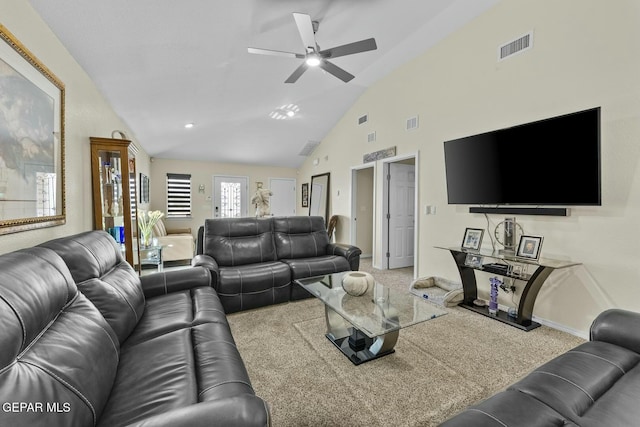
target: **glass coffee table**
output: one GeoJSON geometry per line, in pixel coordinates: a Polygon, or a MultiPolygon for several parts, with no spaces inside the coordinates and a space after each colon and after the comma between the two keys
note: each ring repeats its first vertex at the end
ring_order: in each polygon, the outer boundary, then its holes
{"type": "Polygon", "coordinates": [[[326,337],[356,365],[393,353],[400,329],[441,316],[447,313],[444,308],[416,297],[405,290],[391,288],[377,282],[363,296],[353,296],[346,293],[341,286],[343,276],[346,272],[300,279],[294,281],[325,304],[325,310],[327,330],[326,337]]]}

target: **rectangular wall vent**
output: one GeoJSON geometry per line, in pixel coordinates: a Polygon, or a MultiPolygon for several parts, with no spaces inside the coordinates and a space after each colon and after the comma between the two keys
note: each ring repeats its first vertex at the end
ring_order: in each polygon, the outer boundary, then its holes
{"type": "Polygon", "coordinates": [[[375,131],[370,133],[367,136],[367,141],[368,143],[375,142],[376,140],[376,133],[375,131]]]}
{"type": "Polygon", "coordinates": [[[406,124],[406,129],[407,131],[417,129],[418,127],[418,116],[414,116],[407,119],[406,124]]]}
{"type": "Polygon", "coordinates": [[[498,61],[501,61],[515,54],[523,52],[532,48],[533,44],[533,33],[532,31],[516,39],[502,45],[498,49],[498,61]]]}
{"type": "Polygon", "coordinates": [[[309,140],[301,150],[299,153],[300,156],[309,156],[315,149],[320,143],[319,141],[313,141],[309,140]]]}
{"type": "Polygon", "coordinates": [[[366,114],[358,118],[358,125],[361,125],[367,122],[368,122],[368,115],[366,114]]]}

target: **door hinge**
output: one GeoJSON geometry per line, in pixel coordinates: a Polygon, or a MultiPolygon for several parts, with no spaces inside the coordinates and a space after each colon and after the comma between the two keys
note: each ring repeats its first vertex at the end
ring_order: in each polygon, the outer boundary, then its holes
{"type": "Polygon", "coordinates": [[[388,251],[386,254],[387,259],[388,258],[390,258],[390,254],[388,251]]]}

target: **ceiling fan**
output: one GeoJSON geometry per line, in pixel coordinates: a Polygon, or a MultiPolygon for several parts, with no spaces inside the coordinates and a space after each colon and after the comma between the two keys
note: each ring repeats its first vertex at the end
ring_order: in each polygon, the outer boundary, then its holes
{"type": "Polygon", "coordinates": [[[248,53],[306,59],[287,79],[284,83],[295,83],[299,78],[308,68],[317,66],[345,82],[352,80],[355,76],[327,60],[339,57],[377,49],[375,39],[371,38],[327,49],[321,50],[316,41],[315,34],[318,29],[319,23],[316,21],[312,21],[310,15],[298,13],[293,13],[296,24],[305,48],[305,54],[248,47],[248,53]]]}

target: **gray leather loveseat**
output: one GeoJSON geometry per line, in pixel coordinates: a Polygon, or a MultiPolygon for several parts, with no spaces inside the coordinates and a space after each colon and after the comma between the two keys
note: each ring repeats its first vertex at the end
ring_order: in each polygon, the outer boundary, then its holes
{"type": "Polygon", "coordinates": [[[310,297],[307,291],[291,282],[296,279],[358,269],[361,251],[357,247],[330,243],[323,218],[318,216],[291,216],[289,217],[208,219],[199,232],[196,257],[192,261],[192,266],[203,266],[211,271],[213,284],[227,313],[234,312],[310,297]]]}
{"type": "Polygon", "coordinates": [[[640,318],[640,314],[612,308],[600,314],[593,323],[590,330],[590,341],[582,344],[541,366],[513,385],[477,405],[470,407],[441,425],[445,427],[538,427],[561,426],[608,427],[628,427],[640,425],[640,318]]]}
{"type": "Polygon", "coordinates": [[[255,395],[217,295],[211,286],[209,271],[200,267],[139,277],[123,258],[119,247],[110,235],[101,231],[92,231],[47,242],[39,246],[0,255],[0,382],[0,426],[72,426],[266,426],[270,424],[269,410],[265,402],[255,395]]]}

